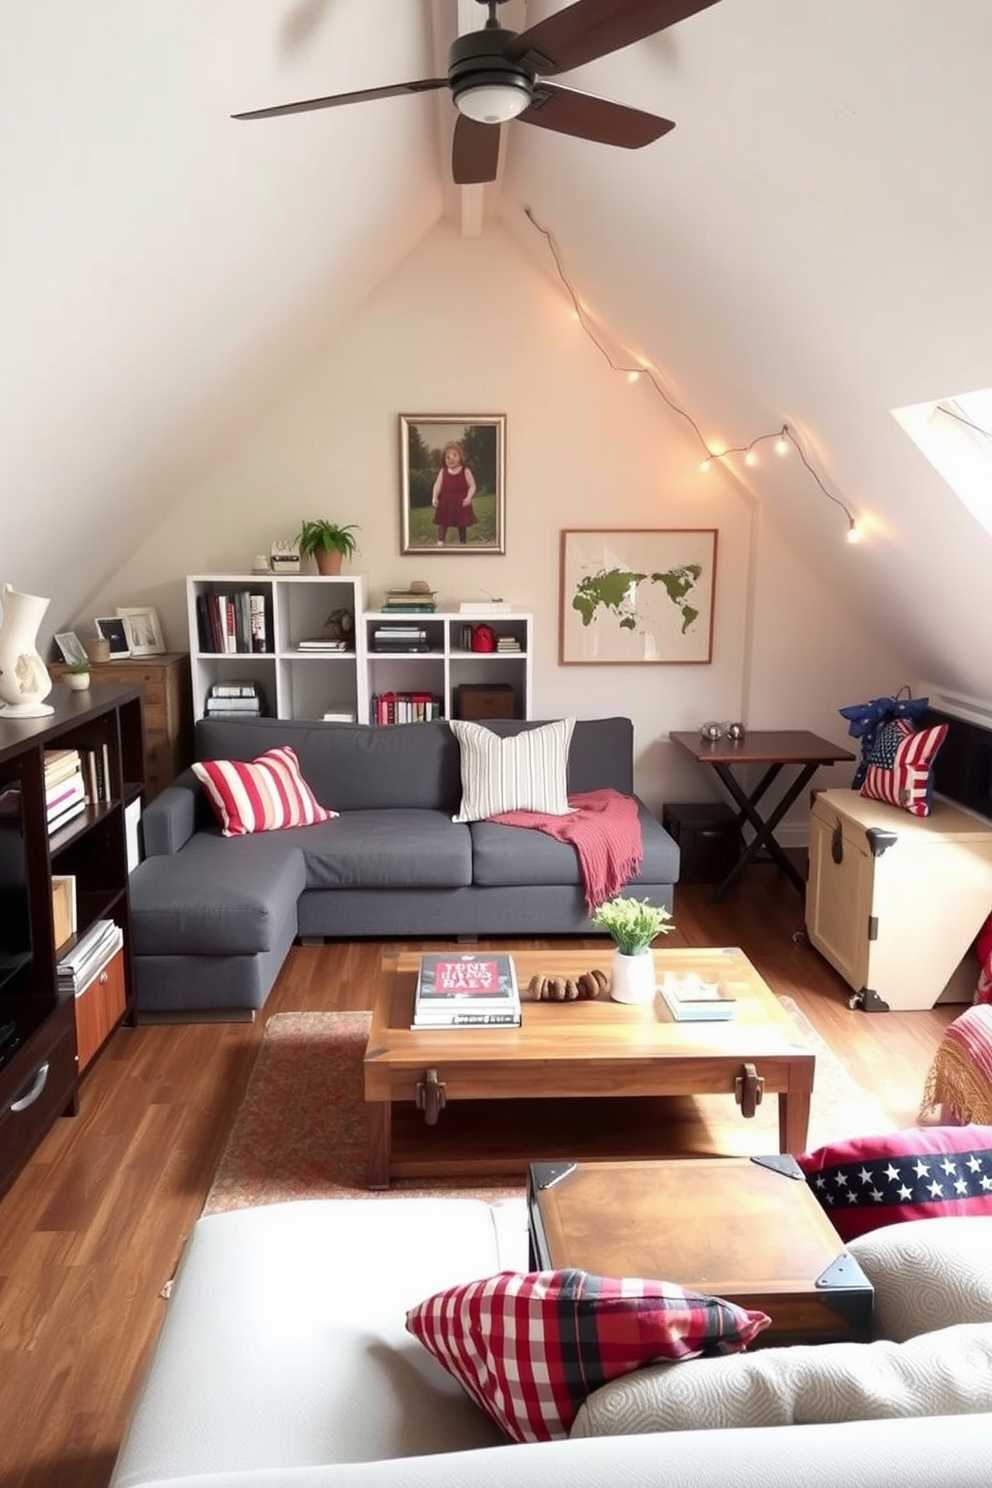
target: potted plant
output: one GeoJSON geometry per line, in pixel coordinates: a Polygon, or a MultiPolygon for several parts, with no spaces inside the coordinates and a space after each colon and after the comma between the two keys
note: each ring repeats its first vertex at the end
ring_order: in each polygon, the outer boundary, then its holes
{"type": "Polygon", "coordinates": [[[609,933],[616,947],[611,974],[610,997],[619,1002],[638,1003],[652,1001],[655,991],[654,961],[650,953],[651,943],[657,935],[669,933],[675,926],[668,910],[631,897],[620,896],[600,904],[590,915],[591,924],[609,933]]]}
{"type": "Polygon", "coordinates": [[[302,521],[298,539],[301,554],[314,557],[320,574],[336,574],[340,572],[342,559],[351,557],[357,549],[357,542],[353,534],[357,529],[354,524],[342,525],[323,519],[302,521]]]}
{"type": "Polygon", "coordinates": [[[70,690],[81,691],[88,689],[91,681],[90,670],[90,662],[88,658],[81,658],[67,663],[65,674],[66,684],[70,690]]]}

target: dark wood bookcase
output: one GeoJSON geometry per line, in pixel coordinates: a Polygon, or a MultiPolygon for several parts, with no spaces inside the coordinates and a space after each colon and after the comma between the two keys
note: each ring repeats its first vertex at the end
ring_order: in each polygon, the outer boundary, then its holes
{"type": "Polygon", "coordinates": [[[0,1195],[5,1192],[57,1117],[77,1110],[79,1071],[76,998],[58,991],[56,967],[68,944],[56,948],[53,915],[52,876],[71,875],[76,883],[77,935],[81,935],[98,919],[113,919],[123,930],[124,946],[112,981],[121,998],[112,1018],[100,1020],[102,1042],[131,1009],[133,1003],[125,816],[125,805],[143,792],[145,759],[140,688],[124,686],[95,686],[78,694],[57,683],[49,700],[55,713],[39,719],[0,718],[0,1027],[16,1024],[15,1042],[0,1046],[0,1195]],[[44,777],[45,751],[70,747],[97,750],[107,763],[106,799],[88,802],[83,812],[50,835],[47,828],[44,777]]]}

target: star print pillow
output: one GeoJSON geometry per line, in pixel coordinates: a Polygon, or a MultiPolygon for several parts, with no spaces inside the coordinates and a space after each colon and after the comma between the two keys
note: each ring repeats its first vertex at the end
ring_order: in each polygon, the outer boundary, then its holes
{"type": "Polygon", "coordinates": [[[957,1127],[924,1127],[836,1142],[796,1157],[797,1163],[842,1240],[847,1241],[875,1229],[905,1221],[956,1215],[992,1215],[992,1126],[974,1124],[957,1127]]]}

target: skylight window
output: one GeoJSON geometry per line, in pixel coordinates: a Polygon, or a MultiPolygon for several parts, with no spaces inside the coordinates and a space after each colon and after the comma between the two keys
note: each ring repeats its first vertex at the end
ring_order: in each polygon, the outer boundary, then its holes
{"type": "Polygon", "coordinates": [[[893,410],[894,416],[978,521],[992,534],[992,389],[984,389],[893,410]]]}

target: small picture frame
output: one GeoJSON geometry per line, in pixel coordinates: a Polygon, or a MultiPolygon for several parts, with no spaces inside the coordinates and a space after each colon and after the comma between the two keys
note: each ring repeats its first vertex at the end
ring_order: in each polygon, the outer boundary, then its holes
{"type": "Polygon", "coordinates": [[[56,633],[54,639],[64,662],[68,665],[85,662],[87,658],[86,652],[81,641],[74,631],[56,633]]]}
{"type": "Polygon", "coordinates": [[[400,415],[401,516],[401,552],[405,554],[434,554],[505,553],[505,415],[441,414],[437,415],[400,415]]]}
{"type": "Polygon", "coordinates": [[[117,606],[117,616],[123,619],[130,655],[134,657],[161,655],[166,651],[163,635],[157,611],[151,607],[125,607],[117,606]]]}
{"type": "Polygon", "coordinates": [[[112,617],[95,617],[94,624],[97,634],[101,636],[108,642],[111,660],[128,658],[131,653],[124,621],[119,615],[112,617]]]}

